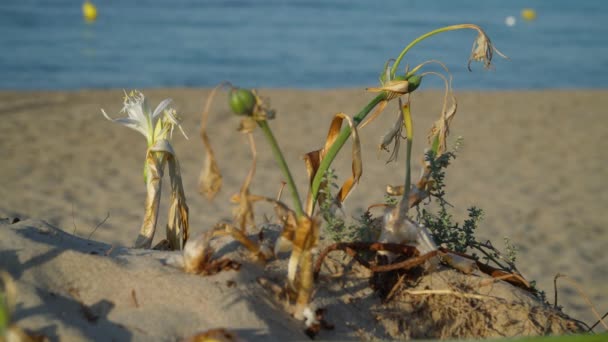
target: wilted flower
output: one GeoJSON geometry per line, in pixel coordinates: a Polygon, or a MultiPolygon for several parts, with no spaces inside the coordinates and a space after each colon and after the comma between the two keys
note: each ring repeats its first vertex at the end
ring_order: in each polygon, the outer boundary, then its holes
{"type": "Polygon", "coordinates": [[[469,58],[467,66],[468,70],[471,71],[471,67],[470,66],[472,61],[483,62],[485,68],[487,69],[491,67],[491,63],[493,56],[494,51],[504,58],[509,58],[497,49],[493,46],[491,41],[484,31],[477,27],[478,35],[475,41],[474,41],[470,57],[469,58]]]}

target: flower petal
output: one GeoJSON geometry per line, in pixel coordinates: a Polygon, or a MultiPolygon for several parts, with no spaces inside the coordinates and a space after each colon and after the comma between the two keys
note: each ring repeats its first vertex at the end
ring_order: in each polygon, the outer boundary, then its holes
{"type": "Polygon", "coordinates": [[[128,117],[134,120],[141,122],[142,126],[147,126],[148,119],[144,107],[144,103],[145,99],[143,94],[139,93],[136,95],[126,95],[126,97],[122,111],[127,113],[128,117]]]}
{"type": "Polygon", "coordinates": [[[145,128],[143,127],[139,121],[129,118],[121,118],[113,119],[108,116],[102,108],[102,110],[103,115],[104,115],[108,120],[122,125],[137,131],[139,132],[146,137],[147,137],[147,133],[145,128]]]}
{"type": "MultiPolygon", "coordinates": [[[[170,110],[170,109],[164,111],[165,115],[166,118],[170,121],[173,126],[177,126],[178,127],[185,138],[188,139],[188,137],[183,129],[180,124],[180,120],[174,115],[175,111],[176,110],[170,110]]],[[[166,99],[170,101],[172,99],[166,99]]]]}
{"type": "Polygon", "coordinates": [[[168,98],[164,100],[157,106],[152,115],[152,116],[153,121],[157,116],[161,114],[166,107],[172,102],[172,98],[168,98]]]}

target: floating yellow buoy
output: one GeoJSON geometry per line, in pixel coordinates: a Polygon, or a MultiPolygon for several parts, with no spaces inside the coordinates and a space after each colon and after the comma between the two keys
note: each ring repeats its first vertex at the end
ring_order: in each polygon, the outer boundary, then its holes
{"type": "Polygon", "coordinates": [[[97,16],[97,10],[94,4],[92,4],[89,0],[85,0],[85,1],[82,6],[82,10],[84,19],[88,22],[92,22],[96,20],[97,16]]]}
{"type": "Polygon", "coordinates": [[[521,18],[527,21],[532,21],[536,19],[537,15],[535,10],[530,8],[525,8],[521,10],[521,18]]]}

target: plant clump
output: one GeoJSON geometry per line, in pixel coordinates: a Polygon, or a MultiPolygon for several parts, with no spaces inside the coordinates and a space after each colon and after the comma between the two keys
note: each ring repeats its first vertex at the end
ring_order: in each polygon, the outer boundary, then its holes
{"type": "MultiPolygon", "coordinates": [[[[379,85],[366,90],[377,95],[353,117],[341,112],[332,117],[323,147],[304,154],[308,183],[306,198],[302,198],[271,126],[278,113],[255,91],[223,83],[211,91],[202,114],[200,132],[205,154],[199,181],[199,192],[211,201],[224,185],[219,165],[207,132],[211,103],[218,90],[227,89],[228,106],[239,121],[237,132],[246,136],[251,152],[251,165],[240,188],[230,199],[234,206],[232,220],[218,223],[211,229],[188,242],[187,211],[177,160],[169,142],[170,133],[179,122],[173,110],[165,109],[168,103],[164,101],[151,113],[141,93],[126,95],[125,109],[130,118],[112,120],[142,132],[148,139],[145,177],[148,188],[147,214],[136,246],[149,247],[156,223],[163,167],[168,161],[174,198],[168,236],[171,247],[177,250],[185,245],[183,254],[176,257],[171,263],[190,273],[209,275],[228,269],[239,269],[240,263],[217,257],[211,240],[228,236],[244,246],[252,260],[261,264],[283,262],[282,281],[273,282],[259,278],[257,282],[272,289],[284,303],[287,311],[304,323],[307,334],[312,337],[334,326],[326,321],[326,311],[322,304],[324,271],[332,262],[329,254],[342,251],[347,257],[333,264],[348,273],[345,264],[367,280],[382,302],[370,308],[391,338],[409,338],[484,337],[522,333],[537,334],[581,330],[558,313],[538,309],[547,320],[538,316],[532,299],[538,293],[516,268],[513,248],[504,256],[488,242],[477,241],[475,232],[482,218],[483,211],[475,207],[469,208],[468,217],[462,224],[455,223],[448,209],[445,191],[445,170],[455,157],[459,141],[451,151],[448,147],[450,127],[458,108],[449,70],[442,62],[429,60],[398,74],[401,63],[409,51],[421,41],[444,32],[466,29],[477,32],[467,67],[473,62],[480,62],[489,69],[495,52],[502,56],[479,25],[465,24],[444,27],[421,35],[404,48],[396,58],[388,61],[380,73],[379,85]],[[389,153],[388,162],[398,162],[400,146],[405,141],[404,175],[402,184],[387,185],[385,203],[371,205],[356,223],[350,224],[344,217],[343,204],[359,183],[364,169],[359,131],[378,120],[391,102],[397,103],[396,120],[379,144],[379,149],[389,153]],[[443,107],[427,135],[427,146],[423,154],[421,175],[412,180],[412,168],[414,129],[413,96],[427,77],[439,77],[444,83],[443,107]],[[255,178],[257,158],[256,142],[253,133],[260,130],[282,174],[281,190],[275,198],[251,193],[250,187],[255,178]],[[256,221],[255,207],[262,203],[272,206],[279,231],[273,239],[269,239],[256,221]],[[332,168],[333,161],[349,138],[352,143],[350,172],[342,182],[332,168]],[[529,306],[517,319],[525,316],[530,329],[508,328],[509,319],[498,316],[514,305],[529,306]],[[483,286],[493,286],[499,283],[504,289],[515,288],[525,301],[515,303],[513,297],[483,295],[480,290],[483,286]],[[372,208],[382,208],[382,213],[374,218],[372,208]],[[438,209],[429,209],[430,201],[436,201],[438,209]],[[440,71],[428,71],[429,66],[439,67],[440,71]],[[287,200],[282,200],[283,186],[287,193],[287,200]],[[287,260],[282,260],[283,253],[289,253],[287,260]],[[429,314],[432,319],[418,321],[429,314]],[[440,290],[428,289],[440,285],[440,290]]],[[[351,282],[360,284],[362,277],[351,282]]]]}

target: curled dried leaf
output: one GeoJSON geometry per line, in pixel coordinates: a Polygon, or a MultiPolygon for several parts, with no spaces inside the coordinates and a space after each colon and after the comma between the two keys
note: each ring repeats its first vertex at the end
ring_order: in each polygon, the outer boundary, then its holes
{"type": "Polygon", "coordinates": [[[203,132],[201,136],[206,154],[204,163],[199,177],[199,181],[198,185],[200,193],[204,195],[211,201],[217,194],[221,188],[222,184],[222,177],[213,151],[206,133],[203,132]]]}
{"type": "MultiPolygon", "coordinates": [[[[312,151],[304,155],[304,159],[311,187],[321,162],[329,149],[333,144],[340,133],[343,121],[347,122],[351,128],[351,138],[353,139],[352,160],[351,168],[352,170],[352,176],[343,183],[336,197],[336,202],[339,206],[346,199],[359,180],[362,174],[362,162],[360,141],[357,128],[350,117],[343,113],[337,113],[332,120],[324,147],[320,150],[312,151]]],[[[312,192],[309,191],[306,204],[306,212],[310,215],[312,214],[313,202],[312,192]]],[[[324,200],[324,194],[319,193],[317,200],[321,204],[324,200]]],[[[327,184],[321,184],[321,187],[325,187],[327,184]]]]}
{"type": "Polygon", "coordinates": [[[249,194],[249,187],[255,174],[257,158],[257,153],[253,136],[250,132],[248,136],[250,146],[252,154],[252,164],[238,195],[232,197],[232,202],[238,204],[233,210],[234,218],[242,232],[245,232],[248,225],[255,225],[254,214],[249,194]]]}
{"type": "Polygon", "coordinates": [[[367,91],[375,93],[378,92],[383,92],[383,91],[387,93],[387,101],[391,100],[405,94],[409,93],[409,82],[406,80],[391,80],[386,82],[380,87],[371,87],[366,89],[367,91]]]}
{"type": "Polygon", "coordinates": [[[200,134],[205,152],[205,158],[199,178],[199,192],[204,195],[210,200],[214,198],[221,188],[222,182],[222,177],[212,148],[206,132],[207,130],[207,122],[210,109],[213,100],[218,90],[226,84],[222,83],[214,88],[209,95],[201,116],[201,123],[200,134]]]}
{"type": "Polygon", "coordinates": [[[352,146],[352,159],[351,168],[352,174],[350,178],[345,181],[339,190],[336,198],[339,204],[344,202],[355,186],[359,182],[363,169],[360,140],[357,129],[351,118],[343,113],[339,113],[338,116],[347,121],[347,122],[351,128],[351,136],[353,141],[352,146]]]}
{"type": "Polygon", "coordinates": [[[363,128],[367,125],[373,121],[383,112],[386,107],[389,101],[385,100],[379,103],[376,107],[373,113],[366,118],[359,126],[359,129],[363,128]]]}

